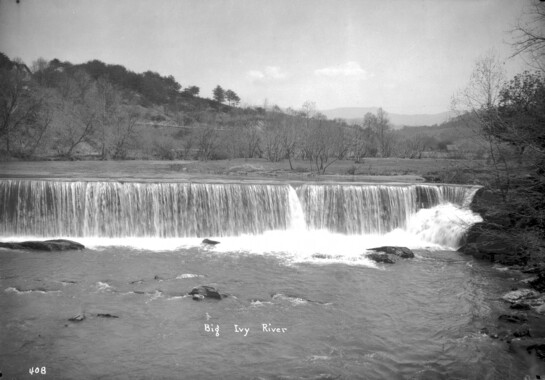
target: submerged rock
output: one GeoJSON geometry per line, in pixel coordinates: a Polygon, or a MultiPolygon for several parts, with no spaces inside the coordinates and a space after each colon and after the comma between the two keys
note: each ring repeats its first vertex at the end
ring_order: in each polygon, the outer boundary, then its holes
{"type": "Polygon", "coordinates": [[[202,244],[209,245],[216,245],[220,243],[219,241],[216,241],[205,238],[202,242],[202,244]]]}
{"type": "Polygon", "coordinates": [[[532,339],[514,340],[510,342],[510,346],[511,350],[515,351],[525,350],[529,355],[535,352],[536,356],[542,360],[545,360],[545,338],[539,338],[537,339],[532,339]]]}
{"type": "Polygon", "coordinates": [[[539,273],[537,278],[532,281],[529,282],[529,285],[533,288],[540,292],[545,292],[545,271],[544,273],[543,271],[539,273]]]}
{"type": "Polygon", "coordinates": [[[367,255],[367,258],[376,262],[379,263],[394,264],[396,261],[389,256],[388,254],[382,253],[372,253],[367,255]]]}
{"type": "Polygon", "coordinates": [[[228,296],[225,294],[221,294],[218,289],[212,286],[205,285],[201,285],[192,289],[188,294],[193,296],[193,300],[203,300],[204,298],[208,298],[220,300],[228,296]]]}
{"type": "Polygon", "coordinates": [[[107,313],[99,313],[98,312],[97,317],[104,318],[119,318],[118,316],[107,313]]]}
{"type": "Polygon", "coordinates": [[[383,246],[381,247],[372,248],[368,249],[368,250],[397,256],[401,258],[414,258],[415,256],[414,254],[409,248],[396,246],[383,246]]]}
{"type": "Polygon", "coordinates": [[[85,248],[82,244],[73,241],[62,239],[52,239],[54,240],[36,241],[14,242],[0,242],[0,248],[5,248],[19,250],[29,250],[52,251],[81,250],[85,248]]]}
{"type": "Polygon", "coordinates": [[[312,255],[312,258],[323,259],[332,259],[333,257],[334,256],[318,253],[312,255]]]}
{"type": "Polygon", "coordinates": [[[513,332],[513,336],[517,338],[528,337],[532,336],[531,335],[528,326],[524,325],[525,326],[522,326],[513,332]]]}
{"type": "Polygon", "coordinates": [[[531,309],[531,305],[527,303],[523,302],[518,302],[510,305],[510,309],[519,310],[529,310],[531,309]]]}
{"type": "Polygon", "coordinates": [[[528,318],[525,315],[521,314],[502,314],[504,315],[500,315],[498,319],[501,321],[506,322],[519,324],[522,323],[527,322],[528,318]]]}

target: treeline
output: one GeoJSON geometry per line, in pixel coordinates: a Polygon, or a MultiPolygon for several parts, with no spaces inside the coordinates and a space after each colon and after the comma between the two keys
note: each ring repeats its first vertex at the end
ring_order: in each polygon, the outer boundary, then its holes
{"type": "Polygon", "coordinates": [[[165,77],[150,71],[140,74],[132,72],[120,65],[110,65],[96,60],[76,65],[55,59],[48,62],[40,58],[29,67],[20,61],[13,61],[0,52],[0,148],[4,157],[69,159],[78,158],[123,159],[197,159],[201,160],[262,157],[272,161],[288,160],[291,168],[294,159],[307,160],[311,169],[322,172],[334,161],[348,158],[360,163],[365,157],[403,157],[418,158],[424,150],[437,149],[437,145],[423,134],[406,137],[402,133],[391,130],[387,113],[381,109],[375,114],[366,114],[362,125],[349,125],[341,120],[329,120],[317,111],[314,103],[308,101],[298,110],[291,109],[283,110],[278,107],[237,107],[241,100],[233,90],[225,90],[219,85],[213,90],[212,99],[200,98],[198,86],[183,87],[171,76],[165,77]]]}
{"type": "Polygon", "coordinates": [[[222,99],[215,100],[198,97],[200,89],[196,86],[183,87],[171,76],[165,76],[149,71],[140,74],[132,72],[120,65],[109,65],[96,60],[76,65],[54,59],[50,61],[39,59],[29,67],[20,60],[11,60],[0,52],[0,152],[2,156],[23,158],[46,157],[71,158],[84,155],[95,155],[102,159],[124,159],[142,150],[137,156],[150,157],[161,153],[161,137],[149,129],[149,125],[164,124],[176,126],[196,125],[216,114],[232,107],[222,104],[226,99],[232,106],[240,100],[234,91],[227,90],[222,99]]]}

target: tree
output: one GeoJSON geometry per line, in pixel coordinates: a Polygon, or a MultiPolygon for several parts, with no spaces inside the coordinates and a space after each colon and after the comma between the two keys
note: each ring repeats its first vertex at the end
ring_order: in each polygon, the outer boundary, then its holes
{"type": "Polygon", "coordinates": [[[223,103],[225,100],[225,93],[224,89],[220,86],[218,85],[213,91],[213,98],[216,102],[221,103],[223,103]]]}
{"type": "Polygon", "coordinates": [[[136,124],[140,116],[140,115],[137,111],[125,110],[118,110],[118,116],[115,120],[115,125],[112,131],[111,152],[112,159],[126,159],[128,152],[128,146],[133,143],[136,137],[136,124]]]}
{"type": "Polygon", "coordinates": [[[240,98],[238,96],[235,92],[231,90],[227,90],[225,93],[225,97],[228,102],[230,106],[236,105],[240,102],[240,98]]]}
{"type": "Polygon", "coordinates": [[[61,126],[57,133],[57,142],[56,146],[59,153],[64,156],[71,157],[75,148],[82,142],[86,142],[90,143],[100,121],[100,115],[101,111],[100,102],[100,98],[94,81],[83,70],[78,70],[72,76],[67,76],[59,88],[62,99],[61,106],[61,112],[63,120],[60,121],[61,126]]]}
{"type": "Polygon", "coordinates": [[[542,71],[545,71],[545,2],[536,0],[532,0],[532,3],[524,21],[519,21],[513,32],[515,36],[515,41],[513,45],[514,51],[514,55],[525,55],[530,57],[532,66],[542,71]]]}
{"type": "MultiPolygon", "coordinates": [[[[28,147],[34,145],[32,140],[36,139],[39,143],[50,123],[50,116],[44,116],[48,113],[45,109],[45,99],[39,94],[43,93],[37,89],[32,81],[28,68],[20,62],[12,62],[11,69],[5,62],[0,69],[0,138],[5,139],[5,148],[8,155],[12,154],[14,149],[20,154],[24,155],[28,154],[28,147]],[[15,139],[19,140],[18,146],[14,148],[13,143],[15,139]],[[25,136],[31,140],[24,140],[25,136]]],[[[36,147],[35,145],[32,152],[36,147]]]]}
{"type": "Polygon", "coordinates": [[[293,166],[292,161],[296,156],[300,143],[300,135],[301,133],[297,126],[296,119],[290,116],[282,126],[280,131],[281,135],[281,144],[285,153],[285,156],[288,160],[291,170],[294,170],[293,166]]]}
{"type": "Polygon", "coordinates": [[[496,118],[492,118],[492,122],[485,124],[484,132],[503,142],[507,143],[516,148],[521,157],[528,149],[531,159],[537,159],[538,164],[542,165],[545,153],[545,75],[541,72],[530,72],[526,71],[515,76],[510,82],[506,83],[500,92],[496,118]]]}
{"type": "Polygon", "coordinates": [[[343,159],[348,151],[349,145],[345,136],[344,130],[342,125],[334,121],[330,121],[321,119],[309,119],[304,129],[304,134],[302,140],[302,145],[306,159],[310,160],[309,161],[312,168],[313,164],[318,173],[324,174],[326,169],[333,163],[339,159],[343,159]]]}
{"type": "Polygon", "coordinates": [[[375,131],[378,137],[379,145],[379,155],[382,157],[386,157],[390,156],[391,151],[391,147],[390,142],[391,140],[387,134],[389,127],[389,119],[387,114],[381,107],[377,111],[376,122],[375,127],[375,131]]]}
{"type": "Polygon", "coordinates": [[[217,148],[219,136],[214,126],[208,125],[202,125],[196,129],[195,140],[198,150],[197,155],[200,160],[205,161],[209,160],[213,155],[217,148]]]}
{"type": "Polygon", "coordinates": [[[467,86],[453,98],[453,108],[459,115],[460,120],[469,128],[473,130],[476,140],[488,151],[488,155],[494,168],[493,172],[495,179],[494,187],[501,190],[502,198],[506,199],[510,186],[512,168],[507,159],[506,146],[488,132],[493,124],[497,122],[497,108],[500,94],[504,81],[504,72],[502,63],[495,52],[491,51],[476,61],[467,86]]]}
{"type": "Polygon", "coordinates": [[[193,97],[198,96],[198,95],[200,91],[199,87],[195,86],[191,86],[189,87],[188,87],[182,91],[182,95],[185,95],[193,97]]]}
{"type": "Polygon", "coordinates": [[[283,159],[285,155],[282,143],[282,125],[284,121],[278,113],[269,113],[266,121],[262,140],[265,157],[272,162],[277,162],[283,159]]]}

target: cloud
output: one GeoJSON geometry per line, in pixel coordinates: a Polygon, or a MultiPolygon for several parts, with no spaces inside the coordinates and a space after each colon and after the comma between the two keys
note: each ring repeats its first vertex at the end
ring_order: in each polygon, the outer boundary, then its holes
{"type": "Polygon", "coordinates": [[[286,78],[287,74],[280,69],[279,67],[275,66],[268,66],[261,70],[252,70],[248,71],[247,76],[251,79],[259,81],[272,80],[280,80],[286,78]]]}
{"type": "Polygon", "coordinates": [[[340,65],[328,67],[320,69],[315,70],[314,74],[318,76],[335,77],[355,77],[363,79],[367,79],[368,73],[357,62],[353,61],[348,62],[340,65]]]}

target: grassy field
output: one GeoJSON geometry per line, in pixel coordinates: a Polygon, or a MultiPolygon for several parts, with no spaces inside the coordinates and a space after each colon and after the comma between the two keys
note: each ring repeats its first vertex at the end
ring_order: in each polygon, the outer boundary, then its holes
{"type": "Polygon", "coordinates": [[[290,180],[315,181],[330,180],[368,182],[432,182],[455,183],[475,183],[477,177],[481,177],[487,170],[484,161],[458,160],[378,158],[366,158],[363,163],[356,164],[352,161],[345,160],[337,161],[327,168],[325,175],[320,175],[310,168],[308,161],[293,161],[294,170],[290,170],[288,160],[274,163],[263,159],[243,159],[208,161],[34,161],[20,161],[4,162],[0,164],[0,178],[54,178],[87,179],[130,180],[142,179],[153,180],[178,180],[236,178],[264,178],[274,180],[290,180]]]}

